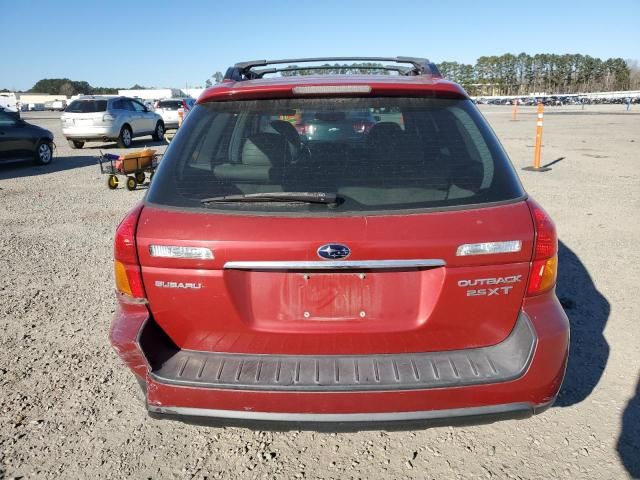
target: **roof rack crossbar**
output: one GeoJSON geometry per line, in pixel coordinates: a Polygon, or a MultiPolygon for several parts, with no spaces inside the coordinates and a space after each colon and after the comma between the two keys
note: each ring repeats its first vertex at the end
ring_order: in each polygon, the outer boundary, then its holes
{"type": "Polygon", "coordinates": [[[370,66],[340,66],[336,67],[335,65],[323,65],[321,66],[294,66],[282,68],[271,68],[256,70],[251,70],[251,74],[255,75],[255,78],[263,78],[264,75],[283,72],[289,72],[307,70],[327,70],[331,69],[354,70],[378,70],[393,71],[397,72],[401,75],[407,75],[414,70],[413,68],[390,65],[370,66]]]}
{"type": "MultiPolygon", "coordinates": [[[[256,71],[252,70],[255,67],[265,67],[269,65],[275,65],[290,64],[290,68],[305,69],[321,69],[318,67],[298,67],[297,63],[340,62],[391,62],[409,64],[413,67],[402,68],[398,67],[398,72],[404,75],[415,75],[430,74],[436,76],[441,76],[436,66],[428,60],[424,58],[398,56],[396,57],[327,57],[297,58],[273,60],[257,60],[240,62],[229,68],[226,73],[224,79],[238,81],[260,78],[263,74],[287,70],[279,69],[265,69],[256,71]]],[[[371,67],[371,69],[388,68],[384,67],[371,67]]],[[[353,67],[356,68],[367,68],[365,67],[353,67]]],[[[335,68],[334,64],[331,68],[335,68]]]]}

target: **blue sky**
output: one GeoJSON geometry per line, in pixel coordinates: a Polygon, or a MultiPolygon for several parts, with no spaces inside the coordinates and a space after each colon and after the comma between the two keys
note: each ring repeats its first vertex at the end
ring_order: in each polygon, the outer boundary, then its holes
{"type": "Polygon", "coordinates": [[[472,64],[478,56],[508,53],[580,53],[602,58],[615,57],[640,59],[640,0],[553,0],[414,1],[398,0],[343,1],[329,0],[302,1],[250,0],[205,1],[195,0],[145,2],[132,0],[90,1],[0,0],[0,29],[3,41],[0,71],[0,88],[29,89],[38,79],[63,77],[87,81],[94,86],[127,87],[137,83],[147,86],[176,87],[201,85],[216,71],[224,72],[227,66],[241,60],[337,55],[393,56],[400,55],[428,57],[433,61],[453,60],[472,64]]]}

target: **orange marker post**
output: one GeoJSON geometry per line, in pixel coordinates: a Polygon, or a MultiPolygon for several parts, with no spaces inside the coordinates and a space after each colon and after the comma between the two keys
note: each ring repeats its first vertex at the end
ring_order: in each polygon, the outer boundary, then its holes
{"type": "Polygon", "coordinates": [[[541,172],[552,170],[548,167],[541,167],[540,164],[541,157],[542,139],[543,126],[544,110],[544,104],[541,102],[539,102],[537,108],[536,138],[534,160],[534,165],[531,167],[526,167],[522,170],[541,172]]]}
{"type": "Polygon", "coordinates": [[[512,121],[517,121],[518,103],[518,99],[514,99],[513,103],[512,116],[512,121]]]}
{"type": "Polygon", "coordinates": [[[184,118],[184,111],[183,109],[179,109],[178,112],[178,128],[180,128],[183,122],[184,118]]]}

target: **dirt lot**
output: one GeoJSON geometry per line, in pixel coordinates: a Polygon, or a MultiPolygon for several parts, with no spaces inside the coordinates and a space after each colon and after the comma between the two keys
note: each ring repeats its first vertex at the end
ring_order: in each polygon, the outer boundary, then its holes
{"type": "MultiPolygon", "coordinates": [[[[561,241],[559,294],[572,323],[571,362],[557,406],[532,419],[465,428],[444,427],[412,432],[366,432],[343,434],[304,432],[272,433],[232,428],[216,429],[148,419],[136,398],[137,386],[108,344],[108,329],[115,302],[112,294],[111,245],[114,228],[127,209],[144,196],[144,190],[129,192],[123,189],[109,192],[95,162],[99,146],[72,152],[61,136],[56,113],[31,114],[32,122],[54,130],[59,155],[51,166],[1,165],[0,173],[0,478],[285,478],[623,478],[640,474],[640,333],[637,304],[637,284],[640,277],[640,108],[626,113],[621,105],[548,108],[545,120],[543,163],[553,163],[551,172],[532,173],[519,170],[532,162],[535,110],[522,107],[519,121],[512,123],[510,107],[482,107],[518,169],[525,187],[555,217],[561,241]]],[[[137,140],[136,146],[151,144],[150,140],[137,140]]]]}

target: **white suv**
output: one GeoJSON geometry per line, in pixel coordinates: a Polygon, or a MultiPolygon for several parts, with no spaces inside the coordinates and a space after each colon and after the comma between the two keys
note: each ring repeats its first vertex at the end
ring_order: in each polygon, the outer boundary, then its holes
{"type": "Polygon", "coordinates": [[[130,148],[133,138],[152,134],[153,139],[157,141],[162,140],[165,130],[164,122],[161,116],[151,111],[137,100],[125,97],[91,96],[89,97],[82,97],[72,102],[65,110],[61,117],[62,129],[64,135],[72,148],[82,148],[85,142],[94,140],[111,141],[116,140],[120,148],[130,148]]]}
{"type": "Polygon", "coordinates": [[[181,110],[183,113],[183,120],[186,118],[191,109],[195,104],[195,99],[191,98],[173,98],[157,101],[155,108],[155,112],[162,116],[166,128],[178,128],[179,124],[179,114],[181,110]]]}

